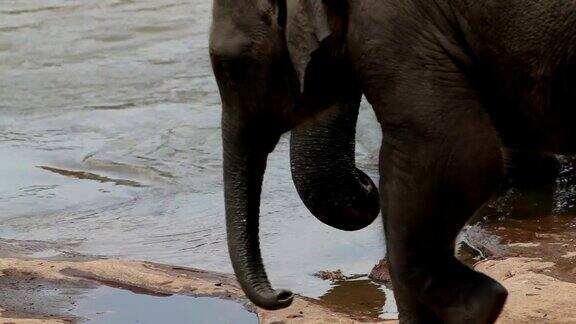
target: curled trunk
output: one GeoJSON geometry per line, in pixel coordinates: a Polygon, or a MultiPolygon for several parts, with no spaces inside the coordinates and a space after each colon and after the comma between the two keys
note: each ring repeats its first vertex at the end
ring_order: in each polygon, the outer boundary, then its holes
{"type": "Polygon", "coordinates": [[[359,230],[371,224],[379,213],[379,196],[377,188],[370,177],[355,167],[355,137],[359,106],[359,96],[346,102],[339,103],[320,113],[314,118],[292,130],[291,139],[291,167],[293,179],[300,198],[314,216],[324,223],[336,228],[347,231],[359,230]]]}

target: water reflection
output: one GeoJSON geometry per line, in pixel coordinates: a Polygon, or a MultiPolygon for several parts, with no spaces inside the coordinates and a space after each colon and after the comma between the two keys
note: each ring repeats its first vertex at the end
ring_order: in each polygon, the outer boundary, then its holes
{"type": "Polygon", "coordinates": [[[356,280],[351,280],[335,281],[329,291],[320,298],[327,306],[337,311],[349,314],[353,317],[360,320],[373,320],[381,318],[395,318],[397,315],[394,309],[393,300],[390,304],[391,296],[391,291],[385,287],[368,279],[358,279],[356,280]]]}
{"type": "Polygon", "coordinates": [[[258,320],[256,314],[249,312],[240,305],[232,301],[204,297],[196,298],[185,296],[156,296],[133,293],[128,291],[106,287],[101,287],[89,292],[80,299],[72,311],[73,314],[86,318],[88,323],[99,324],[120,324],[135,323],[148,324],[165,323],[182,324],[186,323],[209,324],[213,323],[248,324],[257,324],[258,320]]]}

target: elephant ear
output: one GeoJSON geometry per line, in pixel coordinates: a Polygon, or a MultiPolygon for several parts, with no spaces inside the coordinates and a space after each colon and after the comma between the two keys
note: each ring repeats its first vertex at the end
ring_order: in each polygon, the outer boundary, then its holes
{"type": "Polygon", "coordinates": [[[344,87],[344,81],[351,76],[345,57],[346,11],[346,2],[342,0],[293,0],[287,2],[286,40],[290,57],[300,83],[300,89],[305,98],[317,105],[325,106],[334,102],[336,94],[342,94],[337,90],[344,87]]]}

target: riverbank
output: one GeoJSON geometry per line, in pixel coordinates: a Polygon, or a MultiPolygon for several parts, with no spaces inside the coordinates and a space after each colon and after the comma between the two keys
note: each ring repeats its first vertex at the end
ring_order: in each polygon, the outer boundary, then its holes
{"type": "Polygon", "coordinates": [[[190,268],[178,267],[147,262],[111,260],[107,259],[81,260],[42,260],[0,259],[0,300],[8,305],[1,305],[0,323],[76,323],[84,319],[75,314],[75,305],[79,303],[82,296],[77,290],[87,290],[86,294],[90,294],[89,290],[104,286],[127,290],[139,294],[154,296],[184,295],[185,296],[223,299],[233,301],[243,306],[246,311],[256,313],[261,323],[298,322],[315,323],[330,322],[341,323],[370,322],[365,318],[358,318],[332,310],[322,305],[319,301],[303,297],[297,297],[293,305],[288,309],[272,312],[255,308],[246,299],[232,276],[190,268]],[[59,297],[55,300],[47,297],[48,292],[59,297]],[[18,290],[18,294],[14,294],[14,290],[18,290]]]}
{"type": "MultiPolygon", "coordinates": [[[[178,295],[229,300],[241,305],[243,311],[257,314],[260,323],[324,323],[328,322],[341,323],[374,322],[373,319],[355,317],[333,310],[317,300],[301,297],[297,297],[292,307],[281,311],[271,312],[255,308],[247,301],[231,275],[147,262],[114,260],[110,259],[62,260],[28,260],[13,258],[0,259],[0,298],[1,302],[0,323],[46,323],[55,324],[80,322],[88,318],[76,314],[76,305],[101,286],[131,291],[134,296],[143,295],[164,298],[173,295],[178,295]]],[[[576,321],[576,309],[572,306],[576,296],[576,284],[552,277],[554,263],[532,258],[511,257],[497,260],[487,260],[477,263],[476,268],[500,281],[511,293],[499,323],[572,323],[576,321]]],[[[103,312],[94,316],[104,318],[103,312]]],[[[381,321],[381,323],[394,323],[394,321],[381,321]]]]}

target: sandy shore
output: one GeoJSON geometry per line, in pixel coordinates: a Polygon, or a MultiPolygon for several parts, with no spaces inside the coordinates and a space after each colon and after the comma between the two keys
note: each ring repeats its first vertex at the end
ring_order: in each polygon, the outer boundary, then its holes
{"type": "MultiPolygon", "coordinates": [[[[9,258],[0,260],[0,283],[3,287],[0,291],[0,299],[6,305],[0,305],[0,323],[75,323],[78,319],[71,314],[61,311],[62,307],[52,305],[46,300],[42,300],[41,289],[46,288],[56,289],[64,287],[96,287],[101,284],[149,294],[178,294],[196,296],[213,296],[233,300],[245,305],[247,309],[257,313],[261,323],[344,323],[371,322],[367,319],[353,318],[346,314],[339,313],[323,306],[317,301],[306,298],[297,298],[293,306],[285,310],[270,312],[255,308],[248,303],[233,278],[229,275],[207,272],[199,270],[145,262],[111,260],[105,259],[72,261],[28,260],[9,258]],[[19,285],[19,290],[31,303],[18,301],[5,303],[14,298],[14,294],[5,288],[11,285],[19,285]]],[[[576,323],[576,307],[573,307],[576,299],[576,284],[559,280],[549,275],[555,264],[531,258],[511,258],[483,261],[475,265],[477,269],[495,278],[505,285],[511,294],[499,323],[576,323]]]]}
{"type": "MultiPolygon", "coordinates": [[[[44,259],[25,259],[18,247],[0,245],[0,254],[5,257],[0,259],[0,323],[72,323],[81,322],[83,317],[74,312],[82,290],[85,294],[103,287],[113,287],[152,296],[182,295],[201,297],[211,297],[234,301],[258,316],[261,323],[374,323],[374,319],[363,315],[343,313],[322,301],[298,296],[293,305],[287,309],[271,312],[256,308],[246,299],[232,275],[148,262],[95,258],[76,256],[44,259]]],[[[518,221],[510,220],[471,226],[463,234],[463,238],[471,249],[478,252],[484,259],[474,265],[476,269],[496,279],[508,289],[509,297],[498,323],[504,324],[531,323],[576,323],[576,249],[573,244],[576,231],[571,216],[551,216],[518,221]]],[[[398,321],[381,321],[378,323],[395,323],[398,321]]]]}
{"type": "MultiPolygon", "coordinates": [[[[64,261],[9,259],[0,259],[0,281],[8,281],[25,286],[30,282],[34,282],[34,287],[65,287],[75,286],[84,287],[100,285],[106,285],[149,294],[179,294],[195,296],[211,296],[234,300],[245,305],[247,309],[257,313],[261,323],[295,322],[318,323],[334,322],[339,323],[352,323],[365,320],[352,318],[348,315],[335,312],[310,299],[298,297],[293,306],[285,310],[270,312],[254,308],[245,298],[232,277],[228,275],[146,262],[110,260],[64,261]]],[[[16,303],[12,305],[2,305],[3,311],[0,315],[0,323],[72,323],[78,320],[69,314],[58,311],[61,307],[50,308],[41,301],[32,308],[26,307],[27,303],[16,303]]],[[[39,291],[31,288],[25,290],[31,300],[39,291]]],[[[0,293],[0,300],[10,300],[5,291],[0,293]]]]}
{"type": "Polygon", "coordinates": [[[551,262],[544,262],[540,259],[518,258],[508,258],[501,260],[488,260],[477,264],[476,268],[496,279],[506,287],[509,292],[509,296],[504,311],[500,317],[498,323],[516,323],[576,323],[576,284],[559,280],[549,275],[555,265],[551,262]]]}

